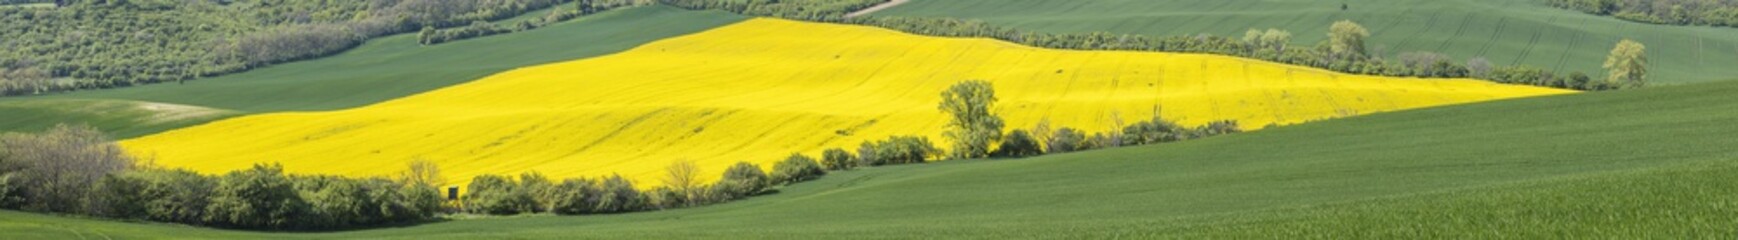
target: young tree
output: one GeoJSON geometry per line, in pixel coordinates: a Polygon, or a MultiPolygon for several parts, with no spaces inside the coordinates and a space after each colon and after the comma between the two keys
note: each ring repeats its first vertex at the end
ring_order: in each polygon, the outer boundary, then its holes
{"type": "Polygon", "coordinates": [[[1042,153],[1038,142],[1029,134],[1025,130],[1017,129],[1009,133],[999,147],[996,155],[1008,157],[1020,157],[1035,156],[1042,153]]]}
{"type": "Polygon", "coordinates": [[[951,115],[948,125],[949,130],[943,135],[954,141],[953,158],[980,158],[988,155],[990,143],[997,141],[1001,138],[1003,123],[1000,117],[991,112],[997,99],[992,86],[989,82],[980,80],[972,80],[959,83],[954,85],[942,93],[942,101],[940,105],[940,110],[951,115]]]}
{"type": "Polygon", "coordinates": [[[298,194],[289,178],[283,174],[282,165],[255,165],[252,169],[232,172],[221,178],[206,209],[205,221],[214,225],[245,228],[283,229],[293,227],[293,217],[305,214],[308,208],[306,203],[298,194]]]}
{"type": "Polygon", "coordinates": [[[722,178],[714,186],[716,191],[726,195],[730,199],[738,199],[756,194],[760,192],[766,188],[769,182],[769,177],[761,168],[753,164],[745,162],[739,162],[726,170],[722,178]]]}
{"type": "Polygon", "coordinates": [[[820,177],[826,173],[814,159],[805,155],[794,153],[785,160],[774,164],[774,171],[771,176],[772,184],[787,184],[810,180],[820,177]]]}
{"type": "Polygon", "coordinates": [[[431,188],[437,188],[446,184],[444,177],[441,176],[440,170],[437,164],[431,161],[424,159],[418,159],[408,163],[408,169],[400,174],[399,180],[409,185],[426,187],[431,188]]]}
{"type": "Polygon", "coordinates": [[[1603,66],[1609,73],[1608,83],[1625,85],[1631,87],[1637,87],[1646,85],[1647,63],[1648,60],[1645,55],[1645,46],[1638,42],[1628,39],[1624,39],[1619,42],[1610,53],[1603,66]]]}
{"type": "Polygon", "coordinates": [[[1033,136],[1034,140],[1041,145],[1039,149],[1046,149],[1048,144],[1051,142],[1051,138],[1054,131],[1051,127],[1049,119],[1047,117],[1042,119],[1034,126],[1030,132],[1033,136]]]}
{"type": "Polygon", "coordinates": [[[854,168],[856,167],[858,160],[850,152],[840,148],[832,148],[824,151],[822,164],[826,167],[827,170],[844,170],[854,168]]]}
{"type": "Polygon", "coordinates": [[[1260,36],[1260,41],[1264,47],[1270,48],[1276,51],[1285,51],[1285,48],[1291,43],[1292,34],[1287,31],[1276,29],[1269,29],[1260,36]]]}
{"type": "Polygon", "coordinates": [[[611,177],[605,178],[599,183],[598,192],[587,196],[587,201],[593,204],[597,213],[615,213],[632,211],[642,209],[646,209],[644,197],[634,186],[632,182],[625,178],[619,175],[612,175],[611,177]]]}
{"type": "Polygon", "coordinates": [[[1367,56],[1366,45],[1365,40],[1370,34],[1367,29],[1356,23],[1349,20],[1343,20],[1335,23],[1331,26],[1329,34],[1330,42],[1330,49],[1332,53],[1343,58],[1348,57],[1352,57],[1361,58],[1367,56]]]}
{"type": "Polygon", "coordinates": [[[497,175],[482,175],[474,178],[470,184],[464,200],[466,210],[470,212],[497,215],[507,215],[523,213],[532,211],[536,204],[531,194],[524,190],[509,177],[497,175]]]}
{"type": "Polygon", "coordinates": [[[663,179],[664,186],[671,188],[679,193],[684,202],[693,200],[699,198],[702,183],[699,182],[699,166],[690,160],[680,160],[666,167],[666,173],[663,179]]]}

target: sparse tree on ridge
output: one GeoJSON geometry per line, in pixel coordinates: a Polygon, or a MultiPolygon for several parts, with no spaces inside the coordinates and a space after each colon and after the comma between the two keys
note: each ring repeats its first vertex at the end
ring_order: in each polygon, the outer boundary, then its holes
{"type": "Polygon", "coordinates": [[[1628,39],[1624,39],[1618,43],[1610,53],[1603,66],[1609,73],[1608,82],[1614,84],[1626,85],[1632,87],[1638,87],[1646,84],[1647,64],[1648,60],[1645,55],[1645,46],[1638,42],[1628,39]]]}
{"type": "Polygon", "coordinates": [[[980,80],[972,80],[955,84],[942,94],[941,110],[951,116],[948,126],[948,131],[943,135],[954,141],[954,147],[951,154],[955,158],[979,158],[988,156],[990,144],[1000,139],[1002,135],[1003,122],[1000,117],[990,111],[997,100],[992,86],[989,82],[980,80]]]}
{"type": "Polygon", "coordinates": [[[1365,41],[1370,35],[1367,29],[1356,23],[1349,20],[1343,20],[1335,23],[1331,26],[1329,35],[1330,41],[1330,48],[1333,54],[1343,57],[1366,57],[1367,53],[1365,41]]]}

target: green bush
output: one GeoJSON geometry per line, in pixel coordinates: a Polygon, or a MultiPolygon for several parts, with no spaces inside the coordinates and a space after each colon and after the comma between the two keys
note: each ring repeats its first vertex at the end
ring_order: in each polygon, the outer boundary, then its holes
{"type": "Polygon", "coordinates": [[[568,179],[555,186],[553,193],[554,198],[550,206],[550,211],[562,215],[576,215],[596,212],[596,205],[586,200],[593,195],[601,194],[601,190],[598,183],[589,179],[568,179]]]}
{"type": "Polygon", "coordinates": [[[793,183],[811,180],[818,178],[826,174],[825,170],[811,157],[799,154],[793,154],[786,159],[774,165],[774,171],[771,177],[773,184],[787,185],[793,183]]]}
{"type": "Polygon", "coordinates": [[[535,208],[535,201],[529,192],[525,191],[507,177],[498,175],[482,175],[474,178],[468,187],[468,191],[464,200],[464,207],[467,212],[498,215],[509,215],[530,212],[535,208]]]}
{"type": "Polygon", "coordinates": [[[592,195],[588,195],[588,199],[593,202],[597,213],[615,213],[635,211],[639,210],[646,209],[644,197],[634,186],[632,182],[618,174],[604,179],[601,183],[599,194],[592,195]]]}
{"type": "Polygon", "coordinates": [[[191,223],[198,223],[203,220],[208,205],[218,183],[218,179],[204,176],[185,170],[170,170],[149,169],[126,172],[116,176],[123,180],[137,183],[137,189],[134,193],[141,199],[137,202],[143,209],[144,213],[142,218],[153,221],[191,223]]]}
{"type": "Polygon", "coordinates": [[[1025,130],[1021,130],[1017,129],[1012,131],[1005,137],[994,155],[1002,157],[1021,157],[1034,156],[1042,154],[1040,144],[1025,130]]]}
{"type": "Polygon", "coordinates": [[[301,216],[308,208],[297,193],[293,183],[283,173],[281,165],[256,165],[251,169],[232,172],[221,177],[206,210],[205,222],[217,226],[256,229],[288,229],[292,227],[296,217],[301,216]]]}
{"type": "Polygon", "coordinates": [[[757,194],[764,190],[770,181],[768,175],[759,167],[753,164],[745,162],[739,162],[726,170],[719,182],[713,185],[713,192],[720,194],[722,198],[729,200],[743,198],[757,194]]]}
{"type": "Polygon", "coordinates": [[[546,176],[536,172],[528,172],[520,175],[519,180],[519,189],[521,189],[531,196],[535,203],[532,212],[547,212],[552,206],[557,196],[555,183],[551,182],[546,176]]]}
{"type": "Polygon", "coordinates": [[[863,143],[859,149],[859,157],[863,166],[872,166],[898,164],[925,163],[930,158],[941,155],[941,151],[937,148],[926,137],[904,136],[893,136],[885,140],[863,143]]]}
{"type": "Polygon", "coordinates": [[[838,148],[832,148],[824,151],[822,155],[823,157],[822,163],[826,168],[828,170],[845,170],[857,167],[858,161],[855,156],[853,156],[851,152],[838,148]]]}
{"type": "Polygon", "coordinates": [[[1084,132],[1072,128],[1065,127],[1057,129],[1049,138],[1049,142],[1045,144],[1047,149],[1044,152],[1051,153],[1063,153],[1089,149],[1088,140],[1084,132]]]}

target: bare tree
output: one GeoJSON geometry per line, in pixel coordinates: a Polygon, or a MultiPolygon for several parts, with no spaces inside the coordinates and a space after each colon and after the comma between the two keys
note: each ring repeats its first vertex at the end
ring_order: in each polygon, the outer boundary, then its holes
{"type": "Polygon", "coordinates": [[[409,163],[406,171],[401,173],[400,180],[405,183],[411,185],[427,187],[440,187],[447,183],[442,175],[437,164],[428,160],[420,158],[409,163]]]}
{"type": "Polygon", "coordinates": [[[0,137],[0,144],[8,155],[6,163],[14,172],[14,179],[8,179],[9,183],[21,186],[16,194],[27,200],[24,207],[31,210],[62,212],[78,212],[89,197],[91,186],[104,176],[134,167],[134,160],[125,155],[121,148],[109,141],[103,133],[89,126],[60,124],[41,134],[11,134],[0,137]]]}
{"type": "Polygon", "coordinates": [[[699,198],[701,186],[699,179],[699,166],[690,160],[679,160],[666,168],[666,175],[662,182],[667,186],[679,192],[683,197],[685,201],[691,201],[699,198]]]}

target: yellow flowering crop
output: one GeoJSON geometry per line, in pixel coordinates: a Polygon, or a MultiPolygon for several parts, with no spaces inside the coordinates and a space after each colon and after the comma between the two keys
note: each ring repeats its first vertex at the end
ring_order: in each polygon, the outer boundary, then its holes
{"type": "Polygon", "coordinates": [[[1408,79],[1351,75],[1226,56],[1135,52],[1046,50],[991,40],[925,37],[868,27],[757,19],[688,36],[662,40],[616,55],[517,69],[463,84],[355,109],[246,116],[124,141],[123,145],[134,155],[154,158],[157,164],[219,174],[261,162],[281,162],[289,172],[378,177],[404,170],[407,163],[420,158],[436,162],[453,186],[480,174],[516,174],[533,170],[555,178],[607,176],[618,172],[645,187],[656,185],[664,168],[679,159],[696,161],[707,179],[714,179],[729,165],[743,160],[767,167],[793,152],[815,155],[828,147],[854,148],[861,142],[896,135],[922,135],[946,147],[940,136],[946,119],[937,108],[940,92],[952,84],[973,78],[992,81],[1001,100],[995,108],[1012,128],[1029,128],[1045,118],[1055,127],[1072,127],[1094,132],[1112,131],[1116,122],[1133,123],[1156,114],[1191,126],[1218,119],[1235,119],[1248,128],[1358,114],[1508,98],[1567,93],[1562,90],[1497,84],[1476,80],[1408,79]]]}

